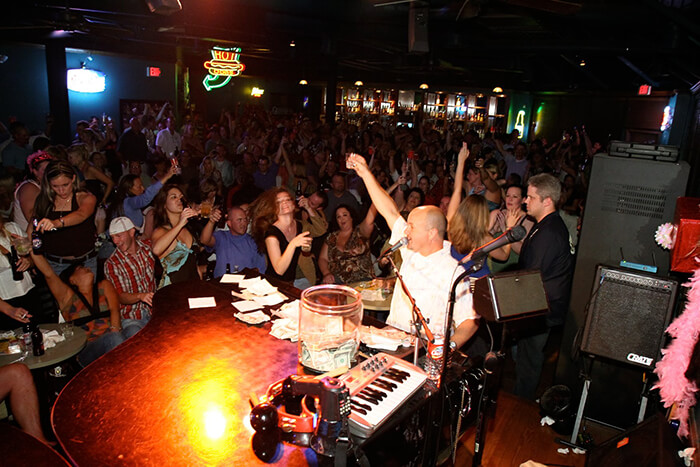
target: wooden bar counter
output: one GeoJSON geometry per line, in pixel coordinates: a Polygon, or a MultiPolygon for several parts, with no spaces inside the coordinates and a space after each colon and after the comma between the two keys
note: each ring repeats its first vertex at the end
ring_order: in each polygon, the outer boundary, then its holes
{"type": "MultiPolygon", "coordinates": [[[[270,384],[297,372],[297,344],[269,336],[270,323],[252,327],[233,317],[231,286],[197,281],[165,287],[155,295],[153,318],[141,332],[83,370],[63,389],[52,411],[52,424],[58,440],[70,459],[77,465],[188,465],[264,465],[254,455],[250,442],[253,431],[249,424],[250,405],[247,398],[252,391],[262,395],[270,384]],[[215,296],[216,308],[189,309],[188,298],[215,296]]],[[[284,444],[282,455],[274,462],[282,465],[307,465],[315,462],[313,451],[284,444]]]]}

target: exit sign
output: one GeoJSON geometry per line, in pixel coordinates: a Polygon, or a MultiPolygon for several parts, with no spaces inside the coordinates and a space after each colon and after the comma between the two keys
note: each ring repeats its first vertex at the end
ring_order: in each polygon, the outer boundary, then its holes
{"type": "Polygon", "coordinates": [[[158,67],[147,67],[147,77],[160,77],[161,75],[161,69],[158,67]]]}
{"type": "Polygon", "coordinates": [[[651,93],[652,87],[653,86],[649,85],[644,84],[646,85],[641,85],[638,90],[638,95],[650,95],[651,93]]]}

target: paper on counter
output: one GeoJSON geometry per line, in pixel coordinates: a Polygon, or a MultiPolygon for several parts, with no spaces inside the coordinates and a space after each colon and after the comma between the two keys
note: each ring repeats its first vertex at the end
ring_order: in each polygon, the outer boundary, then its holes
{"type": "Polygon", "coordinates": [[[241,282],[245,277],[244,275],[240,274],[224,274],[221,278],[220,283],[232,283],[236,284],[241,282]]]}
{"type": "Polygon", "coordinates": [[[57,343],[61,342],[66,340],[64,336],[57,331],[53,330],[48,331],[46,330],[42,330],[42,334],[44,346],[45,350],[51,348],[57,345],[57,343]]]}
{"type": "Polygon", "coordinates": [[[273,314],[280,317],[294,320],[298,322],[299,320],[299,312],[300,302],[298,299],[291,302],[286,303],[279,308],[271,311],[273,314]]]}
{"type": "Polygon", "coordinates": [[[242,288],[248,288],[261,281],[263,279],[262,278],[258,276],[259,277],[248,278],[250,279],[244,279],[239,282],[239,286],[242,288]]]}
{"type": "Polygon", "coordinates": [[[188,300],[190,309],[201,308],[211,307],[215,307],[216,303],[214,297],[199,297],[197,298],[189,298],[188,300]]]}
{"type": "Polygon", "coordinates": [[[277,292],[277,288],[271,285],[266,279],[262,279],[248,287],[246,287],[247,291],[255,295],[260,296],[264,296],[272,294],[277,292]]]}
{"type": "Polygon", "coordinates": [[[411,345],[413,336],[397,329],[389,328],[380,329],[372,326],[361,326],[361,330],[360,334],[361,340],[364,344],[371,348],[383,350],[396,351],[399,346],[407,346],[411,345]]]}
{"type": "Polygon", "coordinates": [[[242,300],[244,301],[232,302],[232,305],[240,312],[249,312],[255,310],[260,310],[262,306],[252,301],[242,300]]]}
{"type": "Polygon", "coordinates": [[[261,296],[253,296],[251,299],[260,305],[265,306],[271,306],[276,305],[285,301],[287,297],[278,292],[273,293],[273,294],[260,297],[261,296]]]}
{"type": "Polygon", "coordinates": [[[296,342],[298,339],[298,320],[283,318],[281,318],[274,321],[270,333],[273,336],[279,339],[288,339],[292,342],[296,342]]]}
{"type": "Polygon", "coordinates": [[[270,320],[270,317],[262,311],[255,311],[250,313],[238,313],[234,314],[234,317],[248,324],[259,324],[270,320]]]}

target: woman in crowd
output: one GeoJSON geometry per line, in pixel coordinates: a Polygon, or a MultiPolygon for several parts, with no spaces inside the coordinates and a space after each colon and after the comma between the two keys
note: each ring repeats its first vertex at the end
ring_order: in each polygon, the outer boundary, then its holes
{"type": "Polygon", "coordinates": [[[21,280],[14,280],[10,262],[11,258],[10,252],[12,247],[13,238],[27,237],[26,233],[14,222],[5,223],[4,218],[0,215],[0,298],[15,308],[16,312],[6,313],[11,319],[0,314],[0,329],[9,330],[18,327],[19,323],[28,322],[29,314],[23,315],[24,310],[36,310],[41,307],[40,299],[28,270],[32,265],[27,257],[20,256],[17,265],[17,270],[21,272],[21,280]]]}
{"type": "Polygon", "coordinates": [[[26,179],[19,184],[14,193],[14,202],[13,221],[24,231],[26,232],[29,221],[32,217],[35,202],[41,190],[40,184],[46,167],[53,157],[44,151],[39,151],[27,157],[27,164],[29,168],[29,174],[26,179]]]}
{"type": "Polygon", "coordinates": [[[160,288],[172,284],[200,278],[196,260],[197,240],[187,227],[188,220],[198,215],[197,211],[187,206],[184,196],[178,185],[168,184],[159,191],[154,200],[154,221],[155,229],[152,234],[153,246],[153,253],[157,255],[163,267],[163,275],[158,286],[160,288]]]}
{"type": "Polygon", "coordinates": [[[99,204],[105,205],[114,187],[114,182],[98,168],[88,161],[89,155],[85,144],[77,144],[68,148],[68,160],[78,172],[79,178],[81,174],[84,181],[84,188],[95,196],[99,204]]]}
{"type": "MultiPolygon", "coordinates": [[[[508,217],[515,218],[515,223],[512,225],[522,225],[528,233],[534,224],[523,209],[523,188],[519,185],[513,185],[506,188],[505,207],[502,209],[491,211],[489,223],[489,232],[494,238],[500,236],[509,228],[508,223],[508,217]]],[[[492,273],[497,273],[512,268],[517,265],[519,256],[523,240],[511,244],[510,256],[504,261],[499,261],[493,258],[489,258],[489,267],[492,273]]]]}
{"type": "Polygon", "coordinates": [[[144,216],[142,211],[153,199],[166,182],[176,173],[176,169],[171,167],[163,177],[146,189],[141,179],[138,175],[130,174],[125,175],[120,181],[117,190],[116,196],[111,207],[110,219],[122,216],[126,216],[131,220],[138,230],[143,230],[144,224],[144,216]]]}
{"type": "MultiPolygon", "coordinates": [[[[470,154],[465,142],[458,156],[458,161],[455,182],[455,188],[449,204],[447,218],[448,226],[447,230],[448,238],[452,245],[451,253],[454,258],[460,260],[465,256],[472,253],[476,249],[493,240],[488,230],[489,224],[489,205],[484,196],[472,194],[462,200],[462,189],[465,164],[470,154]]],[[[506,260],[510,254],[510,245],[506,245],[491,252],[490,256],[502,261],[506,260]]],[[[470,276],[477,278],[489,274],[489,269],[485,260],[482,266],[470,276]]],[[[515,225],[515,218],[512,214],[506,217],[508,228],[515,225]]],[[[472,268],[475,264],[471,260],[463,265],[467,269],[472,268]]]]}
{"type": "Polygon", "coordinates": [[[95,243],[96,235],[95,217],[96,199],[94,195],[79,188],[77,175],[73,167],[65,160],[52,160],[46,167],[40,193],[35,202],[34,217],[37,221],[36,229],[42,234],[44,254],[55,272],[59,274],[73,264],[84,264],[96,277],[97,267],[95,243]]]}
{"type": "Polygon", "coordinates": [[[267,252],[268,260],[267,275],[293,284],[299,288],[307,287],[316,283],[315,270],[312,258],[302,253],[302,248],[310,252],[312,237],[322,236],[327,230],[328,225],[324,218],[309,206],[308,199],[304,198],[300,199],[300,207],[306,210],[309,216],[309,221],[297,221],[294,216],[296,207],[293,196],[284,188],[273,188],[263,193],[253,204],[251,208],[253,221],[253,236],[260,252],[267,252]]]}
{"type": "Polygon", "coordinates": [[[84,367],[109,351],[140,330],[141,326],[131,326],[122,330],[118,295],[113,285],[105,279],[96,284],[94,274],[89,268],[77,263],[72,264],[59,275],[56,274],[43,255],[35,255],[32,251],[31,255],[37,269],[43,274],[64,320],[82,328],[87,332],[87,345],[77,357],[79,364],[84,367]]]}
{"type": "Polygon", "coordinates": [[[223,192],[222,191],[223,187],[222,175],[216,167],[214,160],[214,156],[218,154],[215,150],[210,155],[203,158],[199,168],[199,180],[200,182],[204,180],[209,179],[213,180],[216,184],[218,188],[219,193],[223,192]]]}
{"type": "Polygon", "coordinates": [[[335,211],[331,231],[322,247],[319,259],[319,268],[323,276],[323,283],[331,284],[336,283],[346,284],[369,279],[374,276],[370,250],[370,237],[374,228],[374,220],[377,213],[376,208],[372,205],[363,221],[359,225],[355,221],[356,215],[352,209],[346,205],[340,205],[335,211]]]}

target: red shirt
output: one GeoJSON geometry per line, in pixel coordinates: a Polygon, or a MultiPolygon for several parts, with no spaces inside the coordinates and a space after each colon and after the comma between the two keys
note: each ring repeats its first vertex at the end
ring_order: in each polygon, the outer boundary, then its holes
{"type": "MultiPolygon", "coordinates": [[[[155,258],[149,246],[136,239],[137,248],[135,256],[117,249],[105,263],[105,276],[114,286],[118,293],[147,293],[156,291],[154,272],[155,258]]],[[[122,319],[141,319],[144,312],[150,312],[151,308],[148,304],[140,301],[130,305],[120,304],[120,311],[122,319]]]]}

